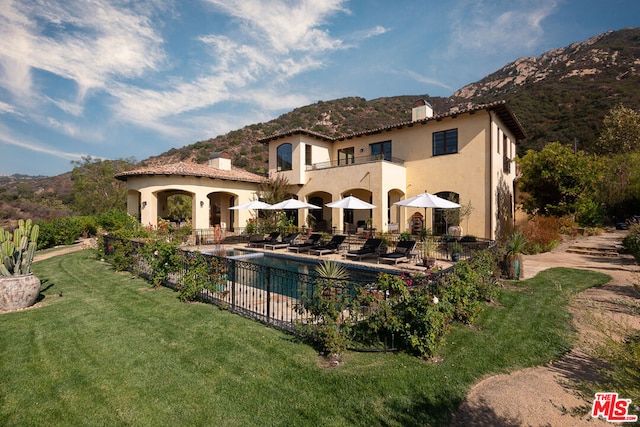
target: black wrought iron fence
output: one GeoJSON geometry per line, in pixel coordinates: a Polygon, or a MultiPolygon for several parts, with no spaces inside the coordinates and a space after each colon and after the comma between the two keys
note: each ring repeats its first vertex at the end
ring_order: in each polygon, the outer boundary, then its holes
{"type": "MultiPolygon", "coordinates": [[[[285,331],[296,332],[296,322],[307,322],[309,315],[300,309],[305,298],[311,298],[318,284],[319,279],[318,275],[307,274],[267,265],[260,265],[246,260],[222,257],[211,254],[201,254],[210,266],[214,265],[223,270],[222,278],[204,288],[197,297],[201,300],[215,304],[232,312],[246,316],[285,331]]],[[[151,266],[141,257],[136,256],[143,244],[139,242],[126,241],[110,236],[104,236],[105,257],[111,257],[117,244],[131,244],[133,254],[129,264],[136,274],[147,277],[152,276],[151,266]]],[[[164,284],[174,289],[185,282],[188,266],[188,262],[183,262],[181,268],[167,277],[164,284]]],[[[350,289],[372,285],[371,280],[348,279],[350,289]]],[[[211,280],[205,277],[201,280],[211,280]]]]}

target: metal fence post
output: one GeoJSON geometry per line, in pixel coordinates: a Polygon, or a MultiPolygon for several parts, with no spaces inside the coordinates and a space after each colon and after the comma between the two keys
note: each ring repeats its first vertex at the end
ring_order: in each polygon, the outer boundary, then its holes
{"type": "Polygon", "coordinates": [[[271,298],[271,268],[267,266],[266,273],[266,312],[267,310],[266,317],[266,323],[268,324],[272,323],[270,321],[271,298]]]}

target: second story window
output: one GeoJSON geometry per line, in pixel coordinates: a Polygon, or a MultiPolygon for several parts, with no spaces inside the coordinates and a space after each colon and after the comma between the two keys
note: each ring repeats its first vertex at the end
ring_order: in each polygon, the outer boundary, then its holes
{"type": "Polygon", "coordinates": [[[456,129],[449,130],[438,132],[433,133],[433,156],[457,153],[458,151],[458,130],[456,129]]]}
{"type": "Polygon", "coordinates": [[[289,142],[281,145],[277,149],[277,171],[285,171],[292,170],[292,146],[289,142]]]}
{"type": "Polygon", "coordinates": [[[312,165],[312,146],[308,144],[305,144],[305,165],[312,165]]]}
{"type": "Polygon", "coordinates": [[[371,155],[387,161],[392,161],[392,141],[385,141],[383,142],[375,143],[370,145],[371,149],[371,155]]]}
{"type": "Polygon", "coordinates": [[[351,147],[347,148],[338,150],[338,164],[341,165],[351,164],[355,163],[355,160],[354,147],[351,147]]]}

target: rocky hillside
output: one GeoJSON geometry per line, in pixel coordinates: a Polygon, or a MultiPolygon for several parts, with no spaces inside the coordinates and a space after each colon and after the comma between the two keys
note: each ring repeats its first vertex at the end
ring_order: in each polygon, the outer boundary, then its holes
{"type": "Polygon", "coordinates": [[[640,109],[640,29],[634,28],[600,34],[585,41],[549,51],[536,58],[528,57],[520,58],[479,81],[466,86],[454,93],[453,98],[460,102],[484,103],[500,99],[506,100],[522,122],[529,136],[523,147],[538,149],[549,142],[556,141],[567,144],[574,144],[579,148],[590,150],[598,134],[598,129],[605,114],[614,106],[620,103],[636,110],[640,109]]]}

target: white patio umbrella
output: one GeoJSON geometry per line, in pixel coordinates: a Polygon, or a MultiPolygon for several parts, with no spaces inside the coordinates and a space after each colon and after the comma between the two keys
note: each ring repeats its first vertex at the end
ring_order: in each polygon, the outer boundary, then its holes
{"type": "Polygon", "coordinates": [[[267,209],[269,208],[273,205],[257,200],[246,203],[236,206],[230,207],[229,209],[233,210],[237,210],[254,209],[252,210],[267,209]]]}
{"type": "MultiPolygon", "coordinates": [[[[338,201],[332,202],[325,204],[325,206],[333,208],[350,209],[356,209],[360,210],[371,209],[376,208],[376,206],[360,199],[350,195],[338,201]]],[[[350,238],[348,244],[350,250],[350,238]]],[[[348,233],[350,236],[350,229],[348,233]]]]}
{"type": "Polygon", "coordinates": [[[353,196],[349,196],[335,202],[331,202],[326,204],[327,207],[335,208],[350,209],[372,209],[377,207],[372,204],[366,202],[353,196]]]}
{"type": "MultiPolygon", "coordinates": [[[[228,208],[231,210],[262,210],[270,208],[271,206],[270,204],[257,200],[255,200],[250,202],[235,206],[228,208]]],[[[257,219],[257,214],[256,217],[257,219]]]]}
{"type": "Polygon", "coordinates": [[[306,209],[321,209],[321,207],[316,205],[311,204],[292,198],[272,205],[265,209],[272,210],[285,210],[306,209]]]}
{"type": "Polygon", "coordinates": [[[429,193],[425,191],[425,192],[416,196],[394,203],[394,205],[417,208],[424,208],[424,216],[426,221],[426,208],[440,208],[445,209],[460,208],[460,205],[435,195],[429,193]]]}

